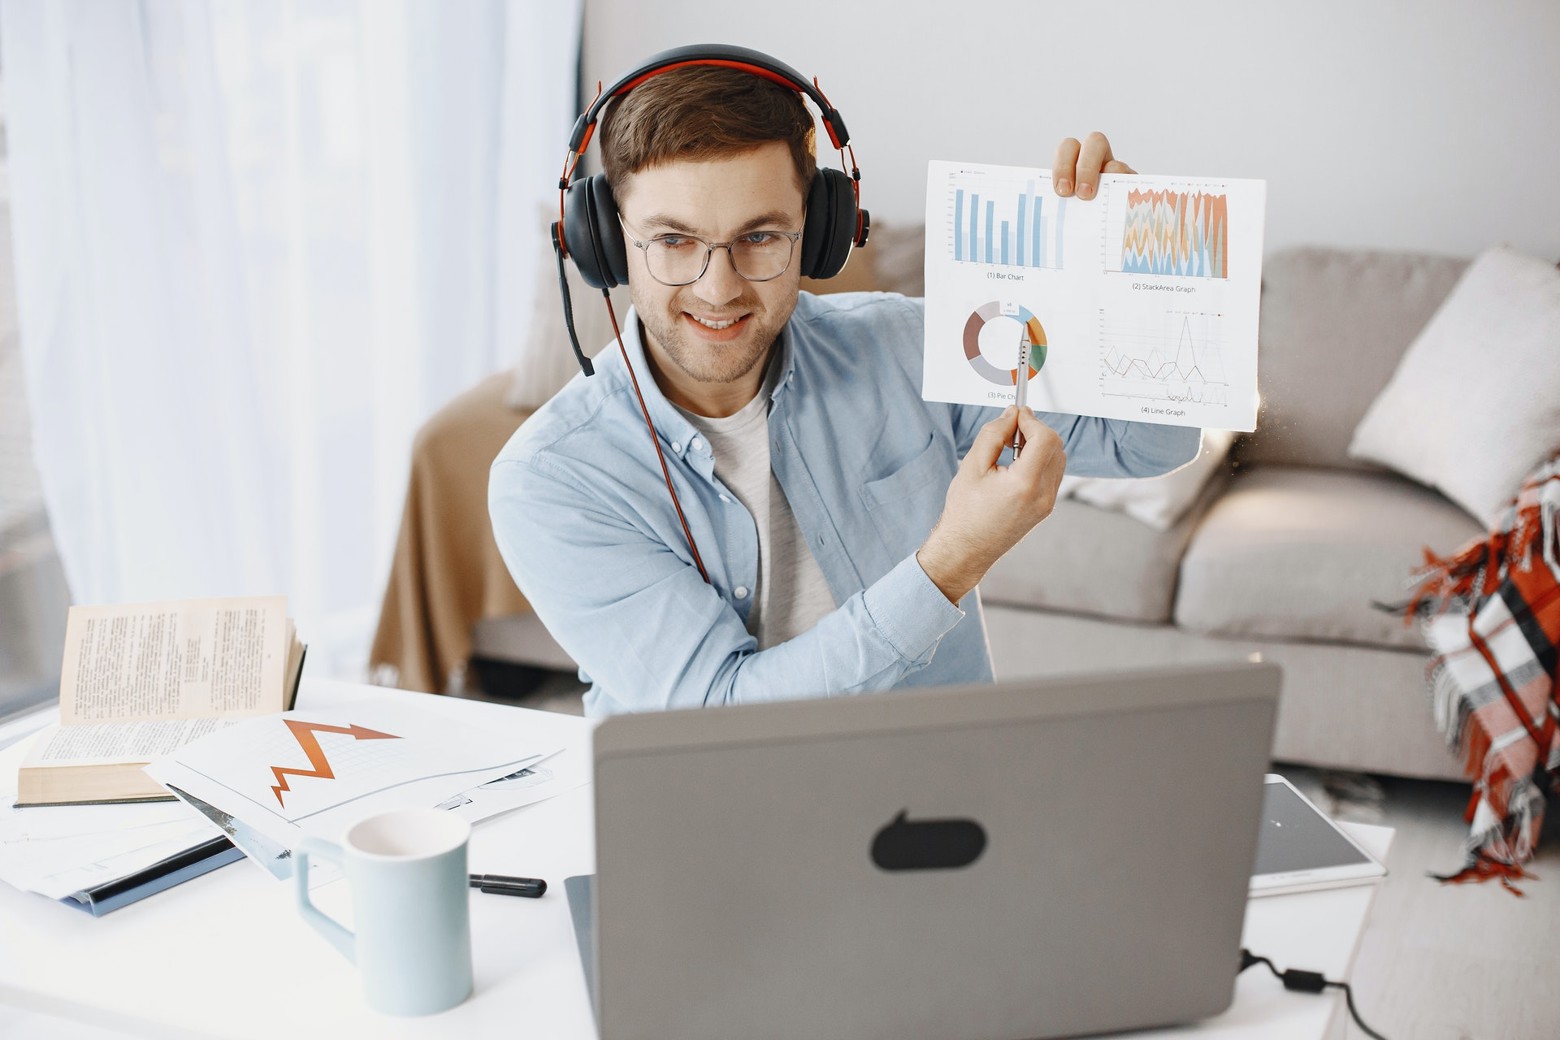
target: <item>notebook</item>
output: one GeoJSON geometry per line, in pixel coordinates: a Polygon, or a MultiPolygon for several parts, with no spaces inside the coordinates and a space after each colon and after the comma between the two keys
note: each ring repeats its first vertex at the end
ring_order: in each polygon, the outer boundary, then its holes
{"type": "Polygon", "coordinates": [[[603,1038],[836,1037],[870,1038],[1055,1037],[1182,1023],[1217,1014],[1232,1001],[1280,678],[1276,665],[1233,663],[616,717],[603,721],[594,736],[597,875],[566,882],[603,1038]]]}

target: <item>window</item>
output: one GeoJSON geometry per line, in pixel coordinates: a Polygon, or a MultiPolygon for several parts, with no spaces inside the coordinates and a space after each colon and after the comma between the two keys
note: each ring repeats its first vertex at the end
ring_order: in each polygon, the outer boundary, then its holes
{"type": "Polygon", "coordinates": [[[0,115],[0,619],[0,719],[57,697],[68,591],[45,511],[41,486],[32,455],[31,423],[19,344],[3,111],[0,115]]]}

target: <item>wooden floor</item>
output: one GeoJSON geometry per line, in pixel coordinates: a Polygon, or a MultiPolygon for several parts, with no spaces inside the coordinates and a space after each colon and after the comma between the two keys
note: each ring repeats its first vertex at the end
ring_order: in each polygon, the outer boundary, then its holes
{"type": "MultiPolygon", "coordinates": [[[[1425,875],[1452,872],[1461,865],[1468,785],[1387,778],[1342,778],[1355,788],[1339,800],[1328,801],[1322,776],[1309,769],[1275,766],[1337,817],[1384,824],[1397,828],[1388,861],[1389,875],[1380,891],[1358,953],[1352,979],[1356,1006],[1367,1024],[1390,1040],[1556,1040],[1560,1031],[1560,806],[1552,806],[1531,871],[1538,878],[1519,884],[1524,896],[1515,896],[1496,883],[1444,885],[1425,875]]],[[[1347,1040],[1366,1040],[1368,1035],[1350,1023],[1347,1040]]]]}

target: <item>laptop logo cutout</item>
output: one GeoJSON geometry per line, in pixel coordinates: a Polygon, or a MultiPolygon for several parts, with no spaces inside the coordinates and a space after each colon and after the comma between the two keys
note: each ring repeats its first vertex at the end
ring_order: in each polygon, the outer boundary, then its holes
{"type": "Polygon", "coordinates": [[[878,868],[887,872],[958,869],[969,866],[983,853],[987,843],[986,833],[980,824],[972,819],[949,818],[911,820],[906,808],[876,833],[871,848],[872,861],[878,868]]]}

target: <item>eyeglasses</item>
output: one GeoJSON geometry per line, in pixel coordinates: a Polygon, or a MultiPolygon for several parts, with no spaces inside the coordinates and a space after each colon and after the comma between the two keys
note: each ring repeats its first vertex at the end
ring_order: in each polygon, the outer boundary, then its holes
{"type": "Polygon", "coordinates": [[[648,272],[660,283],[673,287],[693,284],[704,275],[714,249],[726,249],[735,272],[747,281],[762,282],[777,278],[788,269],[796,243],[802,235],[802,231],[755,230],[729,242],[711,242],[697,236],[682,234],[664,234],[645,241],[632,237],[632,230],[620,216],[620,223],[630,234],[628,241],[644,253],[648,272]]]}

